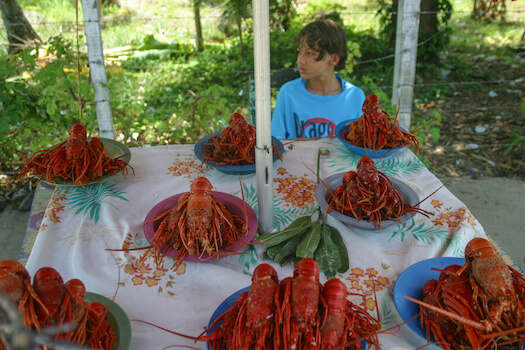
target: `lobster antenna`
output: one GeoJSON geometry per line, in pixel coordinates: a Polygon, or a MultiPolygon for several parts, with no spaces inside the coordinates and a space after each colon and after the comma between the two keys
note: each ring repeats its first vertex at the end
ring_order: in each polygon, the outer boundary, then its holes
{"type": "Polygon", "coordinates": [[[474,321],[458,315],[446,310],[441,309],[437,307],[421,301],[405,295],[405,298],[418,304],[424,307],[432,310],[442,314],[456,320],[468,325],[469,326],[476,328],[483,331],[487,331],[486,327],[482,323],[474,321]]]}

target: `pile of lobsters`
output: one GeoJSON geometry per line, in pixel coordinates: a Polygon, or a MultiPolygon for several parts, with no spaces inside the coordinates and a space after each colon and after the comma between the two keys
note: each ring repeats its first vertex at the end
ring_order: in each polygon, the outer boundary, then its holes
{"type": "MultiPolygon", "coordinates": [[[[52,340],[78,344],[87,346],[93,349],[112,349],[115,343],[115,334],[112,326],[108,321],[108,308],[98,301],[85,302],[86,290],[84,283],[78,279],[72,279],[66,282],[56,270],[50,267],[42,267],[34,274],[32,282],[29,273],[22,264],[13,260],[0,261],[0,290],[13,304],[19,310],[26,328],[37,333],[50,329],[57,329],[56,333],[52,336],[52,340]]],[[[7,345],[0,340],[0,349],[4,349],[7,345]]]]}

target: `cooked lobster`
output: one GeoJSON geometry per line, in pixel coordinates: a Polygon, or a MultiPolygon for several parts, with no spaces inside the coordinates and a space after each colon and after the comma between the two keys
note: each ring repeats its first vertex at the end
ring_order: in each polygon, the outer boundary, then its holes
{"type": "Polygon", "coordinates": [[[358,220],[365,220],[374,222],[379,229],[383,220],[392,220],[399,221],[401,216],[407,213],[420,213],[426,216],[431,214],[415,206],[405,203],[403,196],[396,190],[388,177],[382,172],[377,169],[373,160],[368,157],[362,157],[358,162],[356,171],[349,171],[343,176],[342,185],[338,186],[334,192],[328,197],[327,201],[329,205],[327,212],[335,210],[345,215],[350,216],[358,220]]]}
{"type": "Polygon", "coordinates": [[[348,130],[341,135],[344,139],[353,145],[367,149],[378,150],[406,146],[414,147],[417,153],[419,150],[419,140],[415,135],[404,130],[400,126],[397,118],[390,117],[389,114],[382,110],[379,99],[374,93],[366,97],[362,109],[363,113],[358,120],[350,122],[348,130]]]}
{"type": "Polygon", "coordinates": [[[128,174],[128,168],[133,171],[132,167],[121,158],[125,155],[114,158],[106,153],[106,149],[100,139],[95,137],[87,139],[87,133],[85,127],[80,124],[74,124],[70,129],[68,139],[59,144],[51,149],[35,152],[19,173],[18,177],[22,179],[27,175],[33,175],[52,183],[56,183],[58,179],[65,181],[70,181],[79,186],[84,186],[93,181],[101,182],[101,176],[108,174],[111,175],[128,174]]]}
{"type": "Polygon", "coordinates": [[[380,323],[372,317],[362,308],[347,299],[348,293],[345,284],[340,280],[336,278],[327,281],[324,285],[322,291],[322,296],[325,301],[326,312],[321,314],[325,316],[321,321],[321,344],[320,349],[325,350],[330,349],[342,344],[346,344],[357,349],[362,349],[361,342],[365,340],[370,344],[379,345],[377,334],[380,329],[380,323]]]}
{"type": "MultiPolygon", "coordinates": [[[[49,345],[50,349],[55,343],[54,341],[65,340],[81,345],[86,345],[93,349],[111,350],[115,343],[115,338],[113,327],[108,321],[107,313],[108,309],[103,305],[87,304],[84,299],[86,295],[85,287],[82,281],[75,278],[64,283],[61,275],[54,269],[49,267],[42,267],[34,274],[32,284],[30,275],[23,265],[13,260],[0,261],[0,291],[10,299],[17,307],[24,320],[25,327],[30,331],[40,332],[47,327],[70,326],[68,330],[58,332],[49,340],[44,337],[35,337],[32,341],[44,345],[49,345]]],[[[0,339],[0,349],[2,349],[2,343],[0,339]]]]}
{"type": "Polygon", "coordinates": [[[320,270],[316,261],[311,258],[304,258],[297,263],[294,269],[294,274],[293,278],[283,280],[284,295],[283,300],[283,339],[289,339],[284,344],[284,349],[301,349],[314,346],[314,344],[320,344],[319,333],[320,326],[319,319],[320,318],[319,311],[321,285],[319,281],[320,275],[320,270]]]}
{"type": "Polygon", "coordinates": [[[334,348],[341,349],[362,349],[361,341],[367,341],[378,346],[377,334],[380,329],[380,322],[369,315],[366,311],[347,300],[348,293],[343,282],[337,279],[331,279],[323,286],[319,281],[319,267],[314,259],[304,258],[297,263],[293,277],[285,277],[279,285],[277,273],[273,267],[264,263],[257,266],[253,274],[250,290],[240,294],[234,304],[226,311],[212,322],[200,336],[191,336],[172,331],[142,320],[134,320],[160,328],[173,334],[198,341],[207,341],[211,350],[292,349],[317,350],[334,348]]]}
{"type": "Polygon", "coordinates": [[[212,194],[212,184],[204,177],[198,177],[190,184],[190,192],[186,193],[180,197],[176,205],[171,209],[161,214],[149,222],[160,222],[150,242],[150,246],[138,249],[148,249],[141,259],[145,259],[152,251],[156,263],[160,263],[167,251],[176,249],[178,252],[175,258],[175,270],[181,263],[186,254],[200,256],[205,253],[211,256],[218,255],[220,250],[232,244],[247,233],[248,228],[247,221],[231,214],[212,194]]]}
{"type": "MultiPolygon", "coordinates": [[[[246,165],[255,164],[256,128],[248,123],[242,115],[238,113],[233,113],[230,117],[228,126],[223,129],[218,136],[211,136],[204,148],[205,152],[203,155],[207,162],[211,161],[219,165],[246,165]]],[[[273,153],[281,159],[282,156],[276,147],[273,147],[273,153]]]]}
{"type": "Polygon", "coordinates": [[[523,332],[525,328],[525,301],[522,297],[521,291],[525,290],[525,278],[521,273],[506,264],[495,248],[486,238],[475,238],[467,244],[465,251],[466,264],[462,266],[452,265],[442,271],[439,281],[431,280],[425,284],[423,301],[412,300],[420,305],[421,309],[420,313],[422,324],[427,330],[427,334],[431,333],[444,349],[455,349],[459,348],[472,349],[498,348],[513,349],[521,349],[521,344],[525,339],[523,332]]]}

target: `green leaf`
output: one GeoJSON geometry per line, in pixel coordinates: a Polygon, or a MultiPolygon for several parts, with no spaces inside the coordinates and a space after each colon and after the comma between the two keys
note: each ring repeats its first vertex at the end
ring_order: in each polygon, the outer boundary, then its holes
{"type": "Polygon", "coordinates": [[[323,225],[321,231],[321,240],[317,249],[315,252],[315,259],[319,265],[320,270],[325,272],[331,272],[336,273],[341,267],[341,253],[337,245],[333,241],[331,237],[331,227],[327,225],[323,225]]]}
{"type": "Polygon", "coordinates": [[[284,242],[285,244],[281,247],[280,251],[276,254],[274,260],[278,262],[279,262],[284,259],[291,255],[295,256],[297,248],[302,239],[302,235],[297,235],[292,238],[284,242]]]}
{"type": "Polygon", "coordinates": [[[302,237],[301,241],[297,248],[296,253],[297,257],[306,258],[308,257],[313,258],[316,250],[319,244],[321,237],[321,226],[319,222],[315,222],[302,237]]]}
{"type": "Polygon", "coordinates": [[[298,258],[294,255],[296,254],[292,254],[282,259],[277,263],[279,263],[281,267],[285,265],[290,262],[295,265],[296,262],[293,261],[298,258]]]}
{"type": "Polygon", "coordinates": [[[284,241],[280,243],[279,243],[267,248],[265,252],[265,255],[269,258],[275,261],[277,261],[275,258],[276,255],[281,251],[284,246],[288,241],[284,241]]]}
{"type": "Polygon", "coordinates": [[[274,233],[268,234],[264,234],[263,236],[259,236],[256,240],[263,243],[276,244],[280,243],[294,237],[295,236],[300,234],[307,230],[309,228],[294,228],[292,229],[286,229],[282,231],[274,233]]]}
{"type": "Polygon", "coordinates": [[[338,272],[342,273],[346,272],[349,268],[349,262],[348,251],[345,244],[343,239],[338,230],[336,228],[326,225],[330,227],[331,235],[332,240],[337,247],[338,247],[340,254],[341,267],[339,268],[338,272]]]}
{"type": "Polygon", "coordinates": [[[260,242],[265,243],[274,244],[279,243],[291,238],[300,233],[307,230],[311,225],[311,216],[305,216],[297,219],[293,222],[284,230],[279,232],[267,234],[258,237],[256,240],[260,242]]]}

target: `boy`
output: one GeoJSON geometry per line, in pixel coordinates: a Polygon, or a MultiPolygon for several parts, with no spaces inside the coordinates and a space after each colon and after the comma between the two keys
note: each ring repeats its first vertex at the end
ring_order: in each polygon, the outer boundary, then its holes
{"type": "Polygon", "coordinates": [[[290,139],[334,136],[334,129],[338,123],[348,120],[358,120],[362,113],[361,109],[366,96],[360,88],[346,81],[334,72],[344,68],[347,57],[346,35],[342,27],[332,20],[317,20],[304,27],[299,34],[298,38],[297,63],[300,77],[285,84],[280,89],[272,117],[272,136],[281,139],[290,139]]]}

